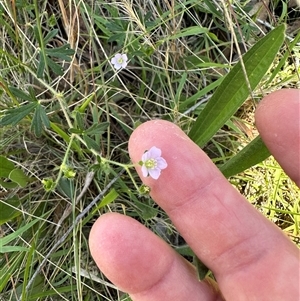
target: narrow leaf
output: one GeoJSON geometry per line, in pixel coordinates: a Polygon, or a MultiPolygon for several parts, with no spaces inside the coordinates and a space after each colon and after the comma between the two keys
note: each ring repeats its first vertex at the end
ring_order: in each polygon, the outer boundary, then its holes
{"type": "Polygon", "coordinates": [[[17,108],[7,110],[5,113],[5,115],[0,121],[0,126],[13,125],[15,125],[28,115],[34,109],[36,105],[36,103],[29,103],[27,104],[17,108]]]}
{"type": "Polygon", "coordinates": [[[277,54],[284,40],[285,24],[279,26],[259,41],[244,55],[243,60],[246,70],[248,79],[246,79],[240,62],[229,72],[215,92],[213,96],[198,117],[189,134],[190,138],[202,148],[237,110],[249,96],[249,91],[247,81],[248,80],[252,91],[254,90],[269,68],[277,54]]]}
{"type": "Polygon", "coordinates": [[[220,85],[224,78],[222,77],[200,90],[195,94],[191,96],[181,103],[179,107],[180,112],[181,112],[187,107],[192,104],[211,91],[220,85]]]}
{"type": "Polygon", "coordinates": [[[69,131],[70,133],[75,134],[79,134],[79,135],[83,133],[83,130],[78,129],[74,128],[70,128],[69,131]]]}
{"type": "Polygon", "coordinates": [[[40,137],[42,133],[42,123],[40,113],[41,106],[39,103],[36,107],[33,117],[31,125],[31,128],[36,136],[36,137],[40,137]]]}
{"type": "Polygon", "coordinates": [[[21,210],[17,210],[17,209],[20,205],[20,201],[17,199],[7,199],[9,200],[1,201],[0,202],[0,213],[1,211],[0,218],[0,225],[1,225],[9,221],[22,214],[21,210]]]}
{"type": "Polygon", "coordinates": [[[40,220],[39,219],[35,219],[25,225],[21,228],[18,229],[14,232],[8,235],[3,237],[4,238],[0,238],[0,248],[7,244],[11,241],[15,239],[20,235],[29,229],[36,223],[40,220]]]}
{"type": "Polygon", "coordinates": [[[13,252],[28,251],[29,249],[24,247],[18,246],[2,246],[0,249],[0,253],[4,254],[5,253],[13,252]]]}
{"type": "Polygon", "coordinates": [[[54,29],[48,33],[44,39],[44,45],[48,44],[58,33],[58,29],[54,29]]]}
{"type": "Polygon", "coordinates": [[[26,93],[15,87],[11,86],[10,85],[9,89],[12,94],[17,97],[23,100],[32,101],[32,98],[26,93]]]}
{"type": "Polygon", "coordinates": [[[43,126],[47,127],[48,129],[50,126],[50,122],[45,111],[43,107],[40,103],[38,103],[35,110],[31,125],[31,128],[36,136],[39,137],[42,135],[43,126]]]}
{"type": "Polygon", "coordinates": [[[69,47],[71,46],[67,44],[56,48],[48,48],[45,50],[46,52],[49,56],[59,58],[66,61],[70,61],[71,60],[71,56],[74,55],[75,51],[69,47]]]}
{"type": "MultiPolygon", "coordinates": [[[[70,137],[56,124],[52,122],[50,122],[50,127],[62,138],[68,143],[70,142],[70,137]]],[[[82,155],[82,151],[80,147],[76,142],[77,141],[73,141],[72,144],[72,148],[76,150],[80,155],[82,155]]]]}
{"type": "Polygon", "coordinates": [[[207,33],[209,32],[208,28],[206,28],[198,26],[191,26],[191,27],[181,30],[180,32],[173,35],[169,38],[167,39],[173,40],[171,39],[176,39],[187,36],[194,36],[200,34],[207,33]]]}
{"type": "Polygon", "coordinates": [[[111,189],[109,193],[104,197],[98,207],[99,208],[101,208],[111,203],[119,196],[118,192],[114,189],[111,189]]]}
{"type": "Polygon", "coordinates": [[[199,258],[195,255],[193,259],[194,263],[194,264],[196,267],[197,274],[199,281],[201,281],[205,279],[210,270],[209,269],[199,258]]]}
{"type": "Polygon", "coordinates": [[[109,125],[109,122],[103,122],[99,124],[95,124],[88,128],[85,132],[85,134],[90,135],[100,135],[104,133],[107,129],[109,125]]]}
{"type": "Polygon", "coordinates": [[[258,136],[253,140],[237,154],[229,160],[219,168],[225,177],[229,177],[239,173],[259,163],[264,160],[270,156],[270,152],[265,145],[260,136],[258,136]]]}
{"type": "Polygon", "coordinates": [[[46,113],[44,106],[40,105],[40,117],[43,124],[46,128],[50,128],[50,121],[46,113]]]}
{"type": "Polygon", "coordinates": [[[48,57],[46,57],[47,64],[50,69],[56,74],[59,75],[63,75],[63,68],[58,64],[48,57]]]}
{"type": "Polygon", "coordinates": [[[83,138],[85,142],[88,149],[90,149],[99,150],[100,148],[100,147],[95,141],[95,140],[86,135],[83,135],[83,138]]]}
{"type": "Polygon", "coordinates": [[[175,96],[175,102],[178,103],[179,103],[180,98],[183,90],[183,88],[186,82],[187,76],[187,72],[184,72],[181,77],[178,88],[177,89],[175,96]]]}
{"type": "Polygon", "coordinates": [[[37,70],[37,76],[38,78],[42,78],[45,70],[46,65],[45,64],[45,59],[42,53],[40,51],[40,59],[37,70]]]}

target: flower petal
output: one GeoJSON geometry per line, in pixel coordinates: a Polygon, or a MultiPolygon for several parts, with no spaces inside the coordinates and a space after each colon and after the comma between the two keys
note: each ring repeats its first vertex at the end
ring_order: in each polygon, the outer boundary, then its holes
{"type": "Polygon", "coordinates": [[[143,176],[146,177],[148,176],[148,170],[144,164],[141,169],[142,171],[143,176]]]}
{"type": "Polygon", "coordinates": [[[142,156],[142,162],[145,162],[150,158],[149,153],[147,150],[142,156]]]}
{"type": "Polygon", "coordinates": [[[161,157],[157,158],[156,157],[157,167],[157,168],[161,169],[165,169],[168,165],[165,159],[161,157]]]}
{"type": "Polygon", "coordinates": [[[115,63],[114,67],[116,68],[114,69],[118,69],[117,70],[121,68],[123,66],[118,63],[115,63]]]}
{"type": "Polygon", "coordinates": [[[149,169],[148,171],[151,177],[156,180],[158,179],[161,173],[161,170],[159,168],[155,168],[153,169],[149,169]]]}
{"type": "Polygon", "coordinates": [[[153,147],[152,146],[148,152],[149,152],[149,157],[155,159],[156,159],[156,158],[161,156],[161,150],[158,148],[154,146],[153,147]]]}
{"type": "Polygon", "coordinates": [[[121,56],[123,61],[126,62],[127,62],[128,58],[126,54],[122,54],[121,56]]]}
{"type": "Polygon", "coordinates": [[[120,60],[118,59],[122,58],[122,54],[118,53],[115,55],[116,60],[120,60]]]}

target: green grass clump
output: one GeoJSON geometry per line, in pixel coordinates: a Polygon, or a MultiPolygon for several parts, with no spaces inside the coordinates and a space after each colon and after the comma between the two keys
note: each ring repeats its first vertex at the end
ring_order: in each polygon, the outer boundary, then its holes
{"type": "MultiPolygon", "coordinates": [[[[273,1],[268,9],[251,7],[247,1],[231,1],[230,7],[226,1],[125,1],[114,2],[98,0],[82,1],[29,1],[21,0],[0,2],[0,132],[1,136],[0,179],[0,300],[18,300],[22,294],[24,300],[128,300],[127,296],[117,291],[96,268],[89,254],[87,241],[90,227],[99,215],[109,211],[120,212],[135,218],[176,246],[181,240],[165,213],[145,194],[141,193],[141,182],[131,168],[127,148],[128,139],[135,127],[144,121],[159,118],[174,122],[199,143],[214,161],[220,167],[257,136],[252,116],[258,100],[271,91],[286,87],[299,87],[300,34],[293,29],[300,15],[298,8],[290,8],[278,1],[273,1]],[[224,123],[216,124],[218,108],[212,108],[208,117],[212,130],[203,138],[192,127],[200,123],[203,110],[208,110],[207,101],[219,93],[214,93],[230,70],[238,70],[243,75],[251,65],[238,59],[245,53],[274,28],[280,33],[283,23],[287,24],[285,40],[279,41],[275,59],[265,66],[267,72],[263,72],[257,83],[252,85],[252,79],[243,76],[245,100],[240,99],[241,103],[230,104],[232,113],[220,109],[224,123]],[[127,53],[129,60],[128,67],[117,72],[109,61],[117,53],[127,53]],[[114,179],[114,183],[86,215],[78,216],[114,179]],[[47,254],[47,260],[35,278],[33,274],[47,254]],[[69,213],[58,228],[58,224],[66,209],[69,213]]],[[[299,191],[271,158],[253,167],[239,172],[227,169],[230,180],[265,216],[277,224],[299,245],[299,191]]],[[[225,108],[230,102],[230,95],[224,101],[225,108]]]]}

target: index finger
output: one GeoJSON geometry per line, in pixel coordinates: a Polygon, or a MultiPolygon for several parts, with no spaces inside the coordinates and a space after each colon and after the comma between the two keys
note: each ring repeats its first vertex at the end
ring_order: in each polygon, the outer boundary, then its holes
{"type": "Polygon", "coordinates": [[[133,162],[136,163],[140,161],[144,152],[154,146],[162,149],[162,157],[167,161],[168,167],[163,170],[158,180],[143,177],[140,167],[137,167],[137,171],[145,184],[151,188],[151,196],[167,213],[181,234],[200,259],[214,272],[224,296],[230,300],[239,300],[236,295],[245,296],[250,291],[258,295],[260,300],[269,300],[262,295],[276,286],[284,300],[288,291],[297,292],[295,283],[290,284],[295,287],[284,286],[282,279],[287,272],[298,278],[299,270],[295,269],[299,255],[297,248],[288,240],[278,228],[266,219],[232,187],[202,150],[196,145],[175,125],[166,121],[157,121],[146,122],[134,131],[129,142],[129,151],[133,162]],[[282,252],[286,255],[285,264],[277,264],[282,252]],[[268,280],[262,290],[261,276],[266,276],[268,280]],[[274,271],[271,276],[267,275],[270,270],[274,271]]]}

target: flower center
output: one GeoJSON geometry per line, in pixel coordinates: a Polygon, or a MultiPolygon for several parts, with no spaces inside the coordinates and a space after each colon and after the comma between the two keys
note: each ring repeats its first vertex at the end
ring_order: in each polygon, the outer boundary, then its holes
{"type": "Polygon", "coordinates": [[[117,60],[119,64],[122,64],[123,62],[123,58],[122,57],[117,60]]]}
{"type": "Polygon", "coordinates": [[[157,165],[157,161],[154,159],[152,158],[147,160],[146,159],[145,163],[144,163],[147,169],[154,169],[157,165]]]}

